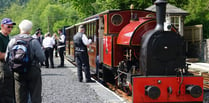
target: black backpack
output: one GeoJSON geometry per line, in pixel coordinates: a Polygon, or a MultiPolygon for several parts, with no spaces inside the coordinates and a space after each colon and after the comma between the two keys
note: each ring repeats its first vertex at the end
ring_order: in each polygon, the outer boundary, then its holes
{"type": "Polygon", "coordinates": [[[32,39],[33,39],[32,37],[22,38],[18,36],[16,36],[15,39],[16,39],[15,43],[9,51],[8,54],[8,61],[9,67],[10,67],[12,71],[20,73],[24,73],[27,72],[31,64],[30,53],[30,49],[29,44],[32,39]]]}

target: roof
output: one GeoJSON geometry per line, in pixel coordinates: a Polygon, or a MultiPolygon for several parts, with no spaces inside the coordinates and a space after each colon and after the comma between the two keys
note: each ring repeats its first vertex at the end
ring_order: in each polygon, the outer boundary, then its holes
{"type": "Polygon", "coordinates": [[[84,21],[94,18],[98,18],[101,14],[107,14],[108,13],[122,11],[118,9],[114,9],[112,10],[107,10],[96,14],[91,16],[84,19],[84,21]]]}
{"type": "MultiPolygon", "coordinates": [[[[166,8],[166,12],[167,14],[176,15],[185,15],[185,16],[189,14],[188,12],[180,8],[176,8],[178,7],[172,5],[168,3],[167,2],[166,8]]],[[[157,6],[153,5],[149,7],[144,10],[148,10],[151,11],[156,12],[156,7],[157,6]]]]}

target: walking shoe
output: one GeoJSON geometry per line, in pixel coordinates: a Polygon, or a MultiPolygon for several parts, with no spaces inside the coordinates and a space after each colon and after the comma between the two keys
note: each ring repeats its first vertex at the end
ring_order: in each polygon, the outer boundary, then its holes
{"type": "Polygon", "coordinates": [[[82,79],[80,79],[79,82],[82,82],[82,79]]]}
{"type": "Polygon", "coordinates": [[[41,63],[41,66],[45,66],[45,64],[43,63],[41,63]]]}

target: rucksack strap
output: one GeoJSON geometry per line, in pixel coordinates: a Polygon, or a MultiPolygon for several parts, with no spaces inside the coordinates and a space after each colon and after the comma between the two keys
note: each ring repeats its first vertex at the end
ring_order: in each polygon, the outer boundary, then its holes
{"type": "MultiPolygon", "coordinates": [[[[16,36],[15,39],[15,44],[14,45],[18,43],[18,39],[19,40],[26,42],[26,47],[28,48],[28,52],[30,56],[30,41],[31,41],[35,38],[30,37],[32,36],[25,37],[21,37],[20,34],[16,36]]],[[[31,55],[29,58],[31,59],[31,55]]]]}
{"type": "Polygon", "coordinates": [[[28,42],[28,45],[29,43],[33,38],[29,36],[30,37],[24,37],[18,36],[21,34],[17,35],[15,38],[17,43],[18,40],[22,40],[28,42]]]}

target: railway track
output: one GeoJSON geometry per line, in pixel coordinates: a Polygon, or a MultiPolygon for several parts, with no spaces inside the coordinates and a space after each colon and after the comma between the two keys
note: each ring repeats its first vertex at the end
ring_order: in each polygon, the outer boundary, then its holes
{"type": "Polygon", "coordinates": [[[125,100],[124,102],[128,103],[132,103],[132,96],[127,95],[127,93],[126,93],[120,89],[116,86],[111,84],[112,83],[106,83],[107,87],[111,90],[114,91],[114,92],[125,100]]]}
{"type": "MultiPolygon", "coordinates": [[[[203,84],[204,82],[203,88],[204,86],[204,92],[206,92],[206,95],[204,95],[204,102],[202,103],[208,103],[209,101],[209,72],[204,72],[196,70],[191,69],[193,70],[188,69],[190,70],[188,71],[196,76],[202,76],[203,78],[203,84]]],[[[132,96],[127,95],[127,93],[126,93],[117,87],[117,86],[110,83],[104,83],[106,84],[105,86],[111,90],[124,99],[124,102],[128,103],[132,103],[132,96]]],[[[71,61],[71,60],[68,59],[68,61],[72,63],[72,64],[76,66],[76,63],[71,61]]],[[[96,77],[92,77],[96,80],[98,79],[96,77]]]]}

